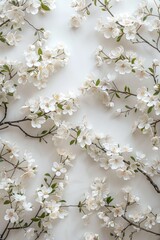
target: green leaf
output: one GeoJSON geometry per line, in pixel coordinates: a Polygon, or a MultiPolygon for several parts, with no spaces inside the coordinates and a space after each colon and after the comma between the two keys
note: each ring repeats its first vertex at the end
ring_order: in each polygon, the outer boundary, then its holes
{"type": "Polygon", "coordinates": [[[123,34],[120,34],[122,35],[118,36],[116,41],[119,42],[120,42],[122,37],[123,37],[123,34]]]}
{"type": "Polygon", "coordinates": [[[57,184],[58,183],[55,183],[51,185],[51,188],[54,189],[56,188],[57,184]]]}
{"type": "Polygon", "coordinates": [[[126,108],[130,110],[133,109],[127,105],[125,105],[125,109],[126,108]]]}
{"type": "Polygon", "coordinates": [[[144,22],[147,18],[149,16],[147,15],[146,15],[143,19],[144,22]]]}
{"type": "Polygon", "coordinates": [[[42,49],[40,47],[38,50],[38,55],[41,55],[42,53],[42,49]]]}
{"type": "Polygon", "coordinates": [[[41,221],[38,222],[38,227],[41,228],[41,221]]]}
{"type": "Polygon", "coordinates": [[[107,205],[108,204],[110,204],[113,200],[114,199],[110,196],[106,198],[107,205]]]}
{"type": "Polygon", "coordinates": [[[3,162],[4,161],[1,157],[0,160],[0,162],[3,162]]]}
{"type": "Polygon", "coordinates": [[[59,109],[63,110],[63,105],[59,103],[57,104],[58,108],[61,108],[59,109]]]}
{"type": "Polygon", "coordinates": [[[77,134],[77,138],[80,134],[81,132],[81,130],[78,130],[77,134]]]}
{"type": "Polygon", "coordinates": [[[96,86],[98,86],[100,84],[100,80],[99,78],[96,82],[96,86]]]}
{"type": "Polygon", "coordinates": [[[43,130],[41,134],[45,134],[49,131],[45,130],[44,131],[43,130]]]}
{"type": "Polygon", "coordinates": [[[45,216],[45,212],[44,212],[38,217],[40,218],[44,218],[45,216]]]}
{"type": "Polygon", "coordinates": [[[136,59],[137,58],[133,58],[131,62],[133,65],[134,63],[136,59]]]}
{"type": "Polygon", "coordinates": [[[95,7],[97,4],[97,0],[93,0],[95,7]]]}
{"type": "Polygon", "coordinates": [[[11,203],[11,201],[10,200],[6,200],[4,203],[4,205],[7,205],[11,203]]]}
{"type": "Polygon", "coordinates": [[[70,143],[70,145],[73,145],[75,142],[75,140],[71,140],[70,143]]]}
{"type": "Polygon", "coordinates": [[[8,66],[9,65],[4,64],[6,65],[3,65],[3,69],[7,71],[8,72],[10,72],[10,70],[8,66]]]}
{"type": "Polygon", "coordinates": [[[120,98],[120,96],[116,93],[115,93],[117,98],[120,98]]]}
{"type": "Polygon", "coordinates": [[[134,161],[135,161],[135,158],[132,156],[129,157],[134,161]]]}
{"type": "Polygon", "coordinates": [[[153,108],[153,106],[151,106],[150,108],[149,106],[147,113],[151,113],[151,112],[153,108]]]}
{"type": "Polygon", "coordinates": [[[30,219],[34,222],[36,222],[40,221],[40,219],[35,217],[35,218],[30,219]]]}
{"type": "Polygon", "coordinates": [[[148,68],[150,72],[154,74],[154,72],[153,68],[148,68]]]}
{"type": "Polygon", "coordinates": [[[45,176],[51,177],[49,173],[46,173],[45,176]]]}
{"type": "Polygon", "coordinates": [[[41,2],[41,8],[46,11],[50,11],[50,8],[48,6],[41,2]]]}

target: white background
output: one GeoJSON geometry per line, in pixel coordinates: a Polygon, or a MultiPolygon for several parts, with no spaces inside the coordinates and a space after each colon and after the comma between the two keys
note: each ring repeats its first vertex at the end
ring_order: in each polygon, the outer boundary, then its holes
{"type": "MultiPolygon", "coordinates": [[[[17,119],[23,115],[18,109],[23,105],[28,98],[38,95],[49,95],[61,92],[66,93],[70,90],[77,92],[82,85],[88,75],[93,72],[98,76],[103,77],[109,72],[113,71],[105,65],[102,69],[97,69],[94,56],[95,51],[98,45],[105,46],[107,51],[111,50],[116,45],[113,40],[107,40],[100,34],[94,30],[97,20],[101,13],[99,9],[92,8],[91,13],[86,22],[83,23],[81,29],[75,30],[70,28],[69,20],[74,11],[70,6],[70,0],[57,0],[57,6],[56,10],[41,17],[37,16],[29,20],[36,26],[44,28],[51,31],[51,36],[49,40],[49,46],[53,47],[59,42],[64,42],[70,53],[70,58],[67,66],[59,71],[50,78],[46,90],[38,91],[31,85],[25,86],[22,90],[22,96],[21,100],[10,105],[8,119],[17,119]]],[[[127,118],[117,118],[112,110],[108,111],[102,104],[97,97],[81,97],[81,108],[72,119],[79,124],[85,114],[91,126],[95,129],[96,133],[102,133],[111,135],[115,141],[121,144],[130,144],[137,151],[144,151],[149,157],[153,159],[153,153],[149,142],[146,136],[142,136],[138,134],[134,136],[131,135],[131,130],[135,117],[131,116],[127,118]]],[[[116,195],[123,186],[127,184],[112,174],[104,171],[84,152],[78,148],[73,151],[76,152],[76,159],[73,167],[69,172],[70,183],[66,190],[65,198],[69,204],[76,204],[83,198],[83,194],[89,189],[89,186],[95,177],[100,176],[106,176],[111,187],[112,192],[116,195]]],[[[0,134],[3,138],[15,142],[20,147],[23,152],[26,149],[31,151],[39,167],[39,171],[37,177],[29,182],[29,193],[32,194],[36,186],[39,186],[42,180],[43,174],[51,168],[52,162],[56,160],[55,149],[51,141],[47,144],[43,143],[27,138],[17,130],[11,129],[0,134]]],[[[81,240],[85,231],[99,233],[102,240],[111,239],[106,235],[107,231],[101,229],[99,222],[96,217],[91,222],[88,226],[84,226],[81,216],[76,209],[69,209],[69,215],[66,219],[55,224],[54,232],[55,240],[81,240]]],[[[133,186],[134,192],[138,194],[141,198],[144,206],[150,205],[154,206],[159,210],[158,200],[154,191],[143,177],[138,176],[135,180],[127,183],[133,186]]],[[[5,57],[15,60],[23,60],[23,53],[27,46],[34,41],[33,30],[26,26],[23,32],[23,37],[22,41],[17,47],[13,48],[3,47],[1,51],[1,58],[5,57]]],[[[138,4],[139,0],[124,0],[123,3],[118,3],[115,12],[133,12],[138,4]]],[[[147,46],[142,47],[127,45],[127,49],[138,49],[138,53],[147,59],[151,59],[157,55],[152,49],[147,49],[147,46]]],[[[123,87],[126,80],[129,86],[133,86],[137,83],[134,77],[119,78],[119,84],[123,87]]],[[[14,232],[8,240],[20,240],[23,234],[14,232]]],[[[143,232],[138,239],[144,239],[149,240],[152,236],[145,237],[143,232]]],[[[121,43],[126,47],[125,41],[121,43]]],[[[2,213],[0,213],[0,219],[2,219],[2,213]]],[[[31,131],[28,125],[28,130],[31,131]]]]}

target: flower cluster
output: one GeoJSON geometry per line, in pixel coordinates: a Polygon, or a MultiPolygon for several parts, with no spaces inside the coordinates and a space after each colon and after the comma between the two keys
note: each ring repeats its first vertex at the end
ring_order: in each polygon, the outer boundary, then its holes
{"type": "Polygon", "coordinates": [[[30,45],[28,49],[25,53],[25,64],[21,66],[23,67],[17,72],[18,77],[18,81],[20,84],[24,84],[28,81],[30,82],[39,89],[45,88],[48,80],[49,76],[55,72],[61,67],[64,67],[68,61],[68,53],[65,49],[65,47],[61,44],[57,45],[56,47],[52,49],[47,46],[46,46],[44,38],[40,41],[38,41],[34,44],[30,45]]]}
{"type": "Polygon", "coordinates": [[[88,233],[88,232],[84,234],[84,239],[87,240],[99,240],[99,238],[98,234],[90,233],[88,233]]]}
{"type": "Polygon", "coordinates": [[[159,48],[159,39],[158,39],[160,24],[159,19],[159,15],[157,14],[157,10],[159,7],[158,3],[154,2],[155,6],[151,5],[150,3],[146,1],[142,1],[137,9],[133,14],[133,15],[126,13],[128,14],[117,14],[115,15],[110,11],[111,7],[111,1],[108,1],[104,2],[104,4],[100,1],[95,1],[100,3],[100,7],[103,7],[103,10],[109,13],[109,18],[108,16],[105,20],[103,19],[99,19],[96,29],[97,31],[102,33],[106,39],[112,38],[117,40],[117,42],[121,41],[122,38],[125,37],[125,39],[132,42],[133,43],[141,43],[145,42],[143,35],[144,29],[148,35],[153,32],[156,36],[156,39],[155,44],[151,46],[158,50],[159,48]]]}
{"type": "MultiPolygon", "coordinates": [[[[153,146],[153,150],[158,150],[160,146],[160,136],[158,130],[158,125],[160,121],[159,118],[160,92],[159,85],[158,83],[155,84],[153,89],[149,90],[146,86],[138,87],[136,93],[131,92],[131,88],[125,84],[123,89],[118,87],[119,83],[112,74],[111,76],[109,73],[106,79],[98,79],[93,75],[89,76],[81,89],[82,93],[85,94],[90,91],[93,94],[99,95],[102,101],[107,107],[112,108],[116,105],[114,99],[118,99],[122,98],[125,99],[132,98],[133,100],[131,104],[126,104],[124,110],[120,108],[116,110],[118,114],[128,116],[132,112],[138,115],[137,119],[132,126],[132,132],[139,130],[144,134],[149,134],[151,137],[151,141],[153,146]]],[[[123,71],[125,69],[127,68],[123,67],[123,71]]],[[[116,62],[118,63],[120,60],[116,62]]]]}
{"type": "MultiPolygon", "coordinates": [[[[111,236],[115,239],[133,239],[133,235],[141,231],[146,232],[150,232],[154,236],[159,236],[160,234],[155,230],[155,226],[159,224],[160,220],[160,213],[154,213],[152,209],[149,205],[144,207],[140,209],[140,200],[137,196],[132,193],[131,188],[127,187],[123,188],[116,200],[110,194],[110,192],[106,183],[106,179],[96,178],[91,186],[91,192],[86,194],[85,200],[79,203],[79,207],[86,213],[82,218],[85,219],[95,212],[102,223],[102,227],[108,228],[110,232],[110,236],[111,236]]],[[[95,239],[99,239],[97,234],[95,236],[96,238],[93,237],[93,233],[85,239],[95,239]]]]}
{"type": "Polygon", "coordinates": [[[59,126],[61,118],[61,116],[66,115],[71,115],[75,112],[77,111],[79,105],[78,103],[78,99],[74,94],[70,92],[68,95],[60,94],[55,94],[51,97],[41,97],[34,99],[29,99],[26,103],[22,108],[25,112],[26,113],[26,117],[31,120],[31,124],[33,128],[41,128],[41,127],[46,121],[50,119],[54,123],[54,127],[59,126]]]}
{"type": "MultiPolygon", "coordinates": [[[[63,149],[58,149],[58,153],[60,158],[60,162],[53,162],[52,172],[50,173],[46,173],[44,179],[44,183],[46,184],[42,184],[36,191],[36,200],[40,205],[38,212],[34,218],[31,220],[41,229],[39,232],[44,234],[45,232],[44,239],[51,239],[53,238],[52,233],[51,231],[55,223],[56,218],[57,219],[64,219],[64,217],[68,215],[68,211],[67,213],[66,208],[67,207],[66,202],[63,198],[63,194],[65,186],[68,180],[68,176],[66,174],[68,170],[68,167],[70,167],[75,156],[63,149]]],[[[30,228],[27,231],[28,239],[31,239],[30,228]]],[[[39,236],[38,231],[37,233],[36,227],[34,230],[35,234],[39,236]]]]}
{"type": "Polygon", "coordinates": [[[75,28],[79,28],[84,20],[86,20],[86,16],[90,14],[90,13],[89,9],[91,5],[92,5],[90,1],[86,0],[73,0],[71,4],[71,7],[76,11],[76,15],[75,13],[71,18],[70,23],[71,23],[71,27],[75,28]]]}
{"type": "Polygon", "coordinates": [[[3,139],[0,139],[0,154],[1,172],[0,171],[2,177],[4,174],[4,181],[2,181],[1,184],[5,186],[5,184],[7,187],[7,181],[8,182],[7,177],[13,177],[15,173],[15,169],[17,171],[19,171],[19,178],[22,179],[27,177],[31,177],[35,175],[37,167],[37,165],[35,165],[35,161],[30,153],[26,151],[21,157],[20,151],[15,144],[11,144],[11,143],[3,139]],[[5,178],[7,180],[6,184],[5,183],[5,178]]]}
{"type": "Polygon", "coordinates": [[[16,72],[19,66],[19,63],[15,61],[3,60],[1,60],[0,63],[0,105],[3,105],[8,103],[10,98],[12,97],[15,99],[19,98],[19,96],[17,92],[18,83],[16,79],[14,78],[17,73],[16,72]]]}
{"type": "Polygon", "coordinates": [[[2,0],[0,4],[0,30],[1,28],[0,36],[0,40],[1,42],[11,46],[17,45],[17,43],[21,40],[22,36],[20,33],[25,23],[27,23],[31,26],[36,30],[37,33],[42,32],[43,29],[37,29],[27,20],[27,16],[28,14],[35,15],[39,13],[40,12],[44,13],[51,10],[55,8],[55,0],[30,0],[26,1],[22,0],[12,0],[10,1],[6,0],[2,0]]]}
{"type": "Polygon", "coordinates": [[[0,160],[1,166],[5,163],[4,167],[0,166],[2,170],[0,174],[1,176],[0,183],[1,197],[1,201],[7,209],[5,210],[4,220],[7,221],[7,226],[4,230],[1,236],[3,238],[7,237],[10,231],[18,229],[24,229],[27,239],[39,238],[43,234],[45,239],[52,239],[52,233],[50,232],[53,226],[56,219],[63,219],[67,214],[65,201],[63,198],[63,194],[65,186],[68,180],[67,172],[69,167],[72,166],[72,161],[74,160],[75,156],[64,149],[58,149],[58,154],[60,158],[60,162],[53,162],[53,165],[51,173],[46,173],[44,177],[44,182],[36,191],[35,201],[39,206],[37,211],[35,215],[33,213],[29,223],[25,220],[25,216],[26,212],[32,212],[33,210],[33,203],[27,201],[27,197],[26,192],[24,186],[24,182],[27,178],[35,175],[36,170],[37,166],[34,164],[34,160],[30,153],[25,152],[22,160],[20,159],[19,154],[19,149],[15,145],[11,145],[8,141],[1,141],[1,151],[0,160]]]}

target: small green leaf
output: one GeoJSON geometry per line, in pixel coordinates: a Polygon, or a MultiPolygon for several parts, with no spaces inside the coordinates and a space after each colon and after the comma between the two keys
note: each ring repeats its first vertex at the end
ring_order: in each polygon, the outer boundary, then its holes
{"type": "Polygon", "coordinates": [[[78,130],[77,134],[77,138],[80,134],[81,132],[81,130],[78,130]]]}
{"type": "Polygon", "coordinates": [[[107,205],[108,204],[110,204],[113,200],[114,199],[110,196],[106,198],[107,205]]]}
{"type": "Polygon", "coordinates": [[[73,145],[75,142],[75,140],[71,140],[70,143],[70,145],[73,145]]]}
{"type": "Polygon", "coordinates": [[[4,64],[6,65],[3,65],[3,69],[7,71],[8,72],[10,72],[10,70],[8,66],[9,65],[4,64]]]}
{"type": "Polygon", "coordinates": [[[100,84],[100,80],[99,78],[96,82],[96,86],[98,86],[100,84]]]}
{"type": "Polygon", "coordinates": [[[136,58],[133,58],[131,62],[133,65],[135,62],[136,58]]]}
{"type": "Polygon", "coordinates": [[[97,0],[93,0],[95,7],[97,4],[97,0]]]}
{"type": "Polygon", "coordinates": [[[41,8],[46,11],[50,11],[50,8],[46,5],[43,3],[41,3],[41,8]]]}
{"type": "Polygon", "coordinates": [[[43,131],[42,131],[41,135],[42,133],[42,135],[47,133],[49,131],[45,130],[43,131]]]}
{"type": "Polygon", "coordinates": [[[116,93],[115,93],[117,98],[120,98],[120,96],[116,93]]]}
{"type": "Polygon", "coordinates": [[[154,72],[153,68],[148,68],[150,72],[154,74],[154,72]]]}
{"type": "Polygon", "coordinates": [[[38,217],[40,218],[44,218],[45,216],[45,212],[44,212],[38,217]]]}
{"type": "Polygon", "coordinates": [[[40,221],[40,219],[35,217],[35,218],[30,219],[34,222],[36,222],[40,221]]]}
{"type": "Polygon", "coordinates": [[[7,205],[11,203],[11,201],[10,200],[6,200],[4,203],[4,205],[7,205]]]}
{"type": "Polygon", "coordinates": [[[40,47],[38,50],[38,55],[41,55],[42,53],[42,49],[40,47]]]}
{"type": "Polygon", "coordinates": [[[45,176],[51,177],[49,173],[46,173],[45,176]]]}
{"type": "Polygon", "coordinates": [[[149,106],[147,113],[151,113],[151,112],[153,108],[153,106],[151,106],[150,108],[149,106]]]}
{"type": "Polygon", "coordinates": [[[51,185],[51,188],[54,189],[56,188],[57,184],[58,183],[55,183],[51,185]]]}
{"type": "Polygon", "coordinates": [[[59,109],[63,110],[63,105],[59,103],[57,104],[58,108],[61,108],[59,109]]]}

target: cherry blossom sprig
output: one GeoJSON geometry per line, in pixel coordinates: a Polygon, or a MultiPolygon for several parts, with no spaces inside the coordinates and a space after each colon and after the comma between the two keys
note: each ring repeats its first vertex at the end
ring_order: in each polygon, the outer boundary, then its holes
{"type": "Polygon", "coordinates": [[[1,139],[0,146],[0,163],[1,167],[0,176],[1,203],[6,208],[6,212],[4,216],[4,220],[8,222],[6,226],[0,235],[1,239],[7,239],[9,233],[9,229],[10,224],[14,224],[15,222],[20,221],[20,217],[24,215],[24,213],[32,211],[32,204],[27,201],[26,191],[23,184],[25,180],[29,178],[34,177],[37,171],[37,165],[35,165],[35,161],[30,153],[26,151],[22,156],[19,149],[16,145],[9,142],[1,139]]]}
{"type": "Polygon", "coordinates": [[[99,95],[103,102],[107,107],[115,107],[115,99],[121,99],[125,100],[125,109],[121,109],[119,108],[116,110],[118,114],[122,114],[126,117],[132,112],[138,115],[137,119],[133,125],[132,131],[140,130],[142,134],[149,134],[151,137],[151,141],[153,146],[153,150],[158,150],[160,145],[160,133],[158,132],[159,116],[160,97],[159,84],[154,85],[154,88],[150,90],[145,86],[139,87],[135,92],[131,92],[131,88],[127,85],[121,86],[119,89],[119,83],[115,79],[111,80],[109,74],[107,79],[96,79],[95,75],[90,75],[82,88],[82,93],[85,94],[88,92],[99,95]],[[132,99],[132,103],[128,104],[127,101],[128,97],[132,99]]]}
{"type": "Polygon", "coordinates": [[[140,3],[138,8],[133,15],[127,14],[116,14],[115,16],[111,9],[112,8],[111,3],[111,1],[103,1],[97,0],[96,2],[95,0],[95,5],[99,5],[102,10],[108,12],[109,16],[106,21],[100,19],[97,28],[97,30],[103,33],[105,38],[109,39],[110,38],[114,38],[119,42],[124,36],[126,40],[127,40],[132,42],[133,44],[138,43],[145,43],[145,44],[159,52],[160,52],[159,45],[160,36],[159,31],[159,26],[160,6],[158,1],[154,0],[150,3],[146,2],[148,1],[143,1],[140,3]],[[147,39],[151,37],[151,41],[147,39]],[[148,35],[146,38],[146,34],[148,35]]]}
{"type": "Polygon", "coordinates": [[[25,53],[25,64],[22,64],[22,68],[18,71],[17,72],[18,78],[18,82],[21,84],[25,84],[27,81],[30,82],[39,89],[45,88],[46,87],[49,76],[54,73],[60,68],[65,66],[67,64],[68,60],[69,53],[68,52],[63,45],[64,44],[59,44],[54,48],[52,49],[47,46],[46,47],[46,43],[45,39],[40,40],[42,41],[38,41],[34,44],[30,45],[28,49],[25,53]]]}
{"type": "Polygon", "coordinates": [[[160,171],[160,162],[158,157],[151,161],[148,160],[144,153],[137,152],[135,153],[132,148],[128,145],[121,146],[117,143],[113,142],[110,136],[97,136],[94,132],[92,128],[88,126],[87,122],[85,120],[81,125],[77,126],[73,124],[63,121],[59,126],[56,133],[52,138],[55,145],[59,145],[59,141],[66,141],[70,143],[70,145],[78,145],[87,152],[90,157],[95,161],[105,170],[109,170],[114,171],[117,176],[125,181],[127,181],[137,176],[135,174],[141,174],[152,186],[156,193],[160,194],[160,188],[157,183],[157,181],[160,171]]]}
{"type": "Polygon", "coordinates": [[[31,153],[27,152],[25,152],[21,157],[20,151],[15,144],[12,144],[6,140],[0,139],[0,159],[1,169],[0,174],[5,176],[6,177],[12,178],[14,176],[15,172],[19,172],[19,177],[22,178],[28,176],[34,176],[36,172],[37,166],[35,165],[35,161],[32,157],[31,153]]]}
{"type": "Polygon", "coordinates": [[[159,195],[160,191],[160,187],[156,184],[155,176],[159,177],[160,167],[160,162],[158,158],[153,161],[148,161],[147,157],[142,153],[134,153],[132,148],[128,145],[124,146],[120,146],[120,145],[112,141],[109,136],[103,137],[97,136],[92,129],[85,124],[81,126],[77,126],[76,128],[72,129],[74,133],[70,133],[70,136],[74,139],[70,141],[70,144],[79,144],[82,148],[86,149],[86,150],[89,155],[94,161],[98,162],[100,166],[106,170],[110,169],[116,173],[118,177],[122,178],[126,181],[136,176],[136,172],[142,174],[150,183],[154,189],[159,195]]]}
{"type": "Polygon", "coordinates": [[[17,79],[15,79],[16,74],[17,76],[17,70],[20,64],[16,61],[2,60],[0,62],[0,106],[3,107],[8,104],[9,100],[13,98],[14,99],[18,99],[19,97],[17,89],[18,88],[18,84],[17,79]]]}
{"type": "Polygon", "coordinates": [[[28,15],[35,15],[39,13],[40,12],[45,13],[51,10],[55,9],[55,0],[6,0],[2,0],[0,4],[0,39],[1,42],[11,46],[17,45],[17,43],[21,40],[22,36],[20,33],[22,30],[25,23],[26,23],[30,26],[35,30],[35,35],[37,35],[39,40],[41,39],[40,35],[42,34],[46,34],[44,29],[35,27],[28,19],[28,15]]]}
{"type": "Polygon", "coordinates": [[[128,239],[132,240],[135,234],[138,235],[139,232],[145,232],[151,234],[153,238],[159,236],[160,234],[156,229],[156,225],[158,226],[160,222],[160,214],[154,212],[150,206],[144,207],[146,208],[140,206],[140,200],[137,196],[132,193],[131,188],[127,187],[123,188],[121,193],[122,197],[119,199],[117,195],[117,199],[111,194],[109,189],[107,185],[107,182],[105,178],[95,178],[91,186],[91,191],[85,194],[85,198],[82,202],[80,212],[83,212],[85,214],[82,218],[86,220],[88,218],[95,212],[102,223],[102,227],[109,229],[110,235],[113,239],[120,240],[128,239]]]}
{"type": "Polygon", "coordinates": [[[31,124],[33,128],[42,128],[40,127],[48,121],[46,120],[52,120],[53,123],[58,126],[60,121],[61,116],[70,115],[70,116],[75,112],[77,111],[79,107],[78,98],[74,93],[70,92],[68,95],[60,94],[53,94],[53,96],[49,98],[50,97],[42,97],[35,99],[30,99],[27,103],[26,101],[26,105],[21,108],[25,111],[26,117],[26,118],[31,120],[31,124]]]}
{"type": "Polygon", "coordinates": [[[91,232],[86,232],[84,235],[84,240],[99,240],[100,239],[98,234],[95,234],[91,232]]]}
{"type": "Polygon", "coordinates": [[[51,97],[42,97],[34,99],[29,99],[26,103],[22,108],[25,114],[24,118],[17,120],[6,120],[7,114],[7,108],[4,109],[6,109],[4,115],[4,116],[0,123],[0,130],[3,130],[9,127],[11,127],[18,128],[24,135],[29,137],[31,138],[42,140],[46,142],[45,138],[49,135],[54,136],[59,128],[63,119],[66,115],[71,115],[78,110],[79,106],[78,100],[78,96],[70,92],[68,95],[60,94],[55,94],[51,97]],[[41,132],[34,135],[34,134],[29,133],[29,131],[24,129],[23,126],[24,123],[30,123],[33,128],[41,129],[42,127],[47,121],[49,125],[46,126],[46,129],[42,130],[41,132]]]}
{"type": "MultiPolygon", "coordinates": [[[[64,150],[59,148],[58,153],[60,158],[59,162],[53,162],[53,165],[51,173],[46,173],[44,176],[44,182],[36,191],[36,195],[35,200],[40,207],[36,206],[37,210],[36,214],[33,213],[29,220],[25,219],[24,212],[31,212],[33,209],[31,202],[26,202],[25,190],[22,187],[22,182],[20,182],[20,178],[13,179],[13,174],[10,179],[6,177],[1,179],[0,184],[1,190],[5,191],[2,197],[5,206],[9,206],[3,219],[8,223],[2,232],[1,239],[6,240],[12,231],[19,230],[23,229],[28,240],[29,239],[38,239],[43,234],[45,239],[52,239],[53,236],[50,233],[50,231],[53,226],[56,219],[63,219],[67,214],[65,201],[63,198],[63,194],[64,188],[68,178],[66,174],[69,167],[72,166],[72,162],[75,156],[64,150]]],[[[14,149],[13,153],[17,151],[14,149]]],[[[16,169],[18,170],[18,165],[16,169]]],[[[24,178],[24,176],[21,177],[24,178]]]]}

